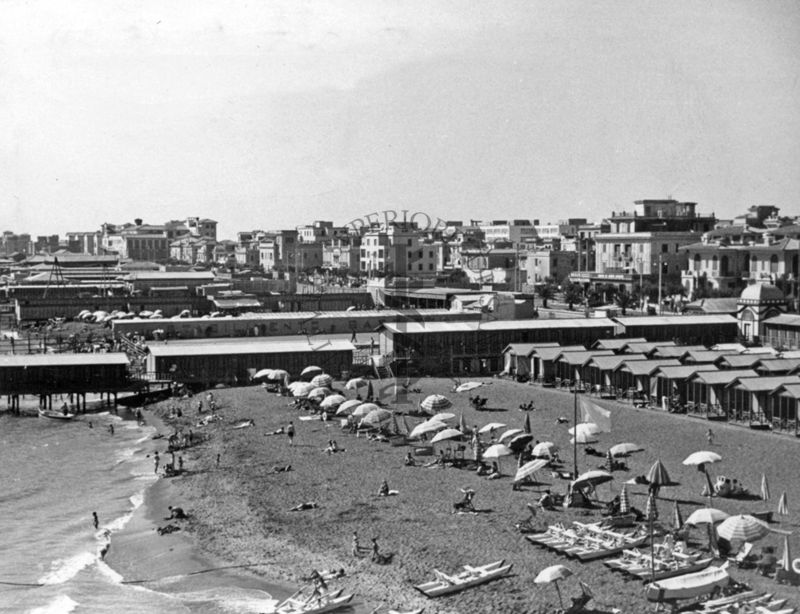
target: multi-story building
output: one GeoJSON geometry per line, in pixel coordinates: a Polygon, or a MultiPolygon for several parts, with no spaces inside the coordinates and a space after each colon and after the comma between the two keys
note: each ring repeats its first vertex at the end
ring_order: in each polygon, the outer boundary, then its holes
{"type": "Polygon", "coordinates": [[[32,245],[31,236],[27,233],[17,234],[10,231],[4,231],[0,240],[0,251],[7,255],[15,253],[19,253],[27,255],[31,254],[32,245]]]}
{"type": "Polygon", "coordinates": [[[343,273],[357,274],[360,269],[360,251],[362,238],[357,235],[348,236],[335,238],[323,244],[322,261],[322,266],[329,269],[343,273]]]}
{"type": "Polygon", "coordinates": [[[33,251],[36,253],[44,252],[51,253],[58,251],[60,247],[59,242],[59,236],[57,235],[42,236],[38,236],[33,244],[33,251]]]}
{"type": "Polygon", "coordinates": [[[100,246],[104,253],[112,253],[124,258],[157,262],[164,262],[171,257],[171,244],[177,239],[184,237],[206,238],[216,242],[216,221],[191,217],[184,220],[172,220],[162,225],[144,224],[141,219],[135,219],[133,224],[128,223],[121,225],[105,223],[101,226],[100,239],[100,246]]]}
{"type": "Polygon", "coordinates": [[[378,274],[425,278],[434,277],[444,269],[444,265],[449,257],[449,251],[441,240],[432,239],[414,225],[408,223],[392,224],[368,231],[363,235],[360,250],[360,271],[369,275],[378,274]]]}
{"type": "Polygon", "coordinates": [[[576,268],[578,257],[577,251],[569,251],[544,249],[542,250],[530,251],[526,253],[526,263],[527,283],[533,285],[547,280],[551,280],[560,285],[576,268]]]}
{"type": "Polygon", "coordinates": [[[681,271],[686,269],[687,257],[682,247],[698,241],[702,234],[713,228],[715,220],[713,215],[697,215],[696,203],[671,200],[636,200],[633,211],[614,212],[609,220],[610,232],[594,234],[595,266],[593,271],[572,273],[571,280],[581,283],[588,289],[610,283],[618,286],[622,290],[632,291],[635,286],[645,281],[656,282],[661,278],[663,283],[678,282],[681,277],[681,271]]]}
{"type": "Polygon", "coordinates": [[[258,247],[260,264],[265,271],[275,270],[279,271],[294,270],[296,266],[296,257],[295,255],[298,243],[298,231],[294,229],[279,230],[259,243],[258,247]]]}
{"type": "Polygon", "coordinates": [[[537,229],[531,224],[530,220],[517,220],[496,220],[484,222],[477,222],[476,225],[484,233],[484,241],[488,244],[493,244],[497,242],[509,242],[516,245],[530,238],[535,238],[537,235],[537,229]]]}
{"type": "Polygon", "coordinates": [[[66,234],[67,248],[69,252],[91,255],[97,255],[101,240],[101,235],[99,231],[77,232],[69,232],[66,234]]]}
{"type": "Polygon", "coordinates": [[[179,262],[194,264],[209,264],[215,261],[214,251],[217,245],[217,240],[207,237],[184,236],[169,243],[170,253],[170,258],[179,262]]]}

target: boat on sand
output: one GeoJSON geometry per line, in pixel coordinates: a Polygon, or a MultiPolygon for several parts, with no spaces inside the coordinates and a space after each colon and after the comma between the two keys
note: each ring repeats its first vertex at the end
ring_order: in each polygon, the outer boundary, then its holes
{"type": "Polygon", "coordinates": [[[462,571],[455,575],[448,575],[434,569],[435,580],[417,585],[414,587],[427,596],[432,598],[461,591],[502,577],[509,573],[514,564],[505,564],[504,559],[478,567],[465,565],[462,571]]]}
{"type": "Polygon", "coordinates": [[[65,421],[75,418],[76,414],[72,413],[65,413],[62,411],[39,409],[38,412],[39,416],[41,417],[65,421]]]}
{"type": "Polygon", "coordinates": [[[695,598],[711,592],[717,587],[727,586],[731,580],[727,572],[727,563],[719,567],[710,567],[700,571],[662,580],[648,584],[645,591],[646,597],[649,601],[658,602],[665,602],[683,599],[695,598]]]}
{"type": "Polygon", "coordinates": [[[279,604],[275,609],[274,614],[321,614],[334,611],[349,605],[355,595],[351,594],[342,595],[343,590],[339,589],[331,592],[324,593],[317,597],[312,598],[308,598],[301,596],[293,596],[288,598],[279,604]]]}

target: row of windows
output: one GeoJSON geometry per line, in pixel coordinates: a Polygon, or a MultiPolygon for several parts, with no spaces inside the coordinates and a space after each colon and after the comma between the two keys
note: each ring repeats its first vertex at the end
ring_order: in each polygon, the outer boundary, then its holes
{"type": "MultiPolygon", "coordinates": [[[[435,270],[433,262],[428,264],[428,269],[429,271],[433,271],[435,270]]],[[[418,271],[423,271],[424,269],[423,265],[422,263],[418,263],[417,268],[418,271]]],[[[413,263],[408,263],[407,270],[409,271],[413,271],[413,263]]]]}

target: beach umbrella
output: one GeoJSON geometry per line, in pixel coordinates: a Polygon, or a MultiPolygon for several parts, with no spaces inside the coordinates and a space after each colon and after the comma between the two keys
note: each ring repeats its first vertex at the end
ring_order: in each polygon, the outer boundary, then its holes
{"type": "Polygon", "coordinates": [[[523,426],[523,428],[524,432],[530,434],[532,431],[530,423],[530,415],[526,413],[525,420],[523,426]]]}
{"type": "Polygon", "coordinates": [[[362,403],[354,409],[351,415],[355,417],[364,417],[371,412],[380,408],[373,403],[362,403]]]}
{"type": "Polygon", "coordinates": [[[534,580],[534,583],[539,584],[544,584],[553,583],[555,586],[558,594],[560,605],[563,609],[563,602],[558,584],[558,581],[573,575],[570,569],[562,565],[555,565],[546,568],[539,573],[534,580]]]}
{"type": "Polygon", "coordinates": [[[594,486],[613,480],[613,475],[606,471],[602,470],[590,470],[578,476],[571,484],[571,488],[584,488],[587,486],[594,486]]]}
{"type": "Polygon", "coordinates": [[[498,429],[503,428],[507,425],[506,424],[497,422],[490,422],[479,429],[479,434],[485,434],[498,429]]]}
{"type": "Polygon", "coordinates": [[[446,424],[442,422],[434,420],[429,420],[415,426],[410,432],[408,436],[409,438],[413,439],[417,438],[426,433],[438,431],[446,428],[446,424]]]}
{"type": "Polygon", "coordinates": [[[626,456],[632,453],[642,451],[643,449],[642,447],[636,444],[632,443],[621,443],[613,446],[609,449],[609,451],[613,457],[626,456]]]}
{"type": "Polygon", "coordinates": [[[787,515],[789,514],[786,491],[783,491],[779,499],[777,510],[778,515],[787,515]]]}
{"type": "Polygon", "coordinates": [[[290,375],[287,370],[279,369],[271,369],[271,376],[266,379],[277,381],[286,380],[290,375]]]}
{"type": "Polygon", "coordinates": [[[482,386],[483,384],[479,382],[469,381],[471,382],[466,382],[457,386],[455,390],[457,392],[466,392],[482,386]]]}
{"type": "Polygon", "coordinates": [[[366,396],[367,400],[373,400],[374,396],[374,391],[373,384],[371,380],[369,380],[367,386],[367,391],[366,396]]]}
{"type": "Polygon", "coordinates": [[[436,413],[452,407],[452,402],[442,395],[434,394],[427,397],[420,403],[420,407],[428,413],[436,413]]]}
{"type": "Polygon", "coordinates": [[[323,372],[323,369],[317,366],[312,365],[308,366],[301,371],[301,377],[312,377],[323,372]]]}
{"type": "Polygon", "coordinates": [[[437,420],[441,422],[447,422],[456,418],[455,414],[446,412],[442,412],[434,415],[429,420],[437,420]]]}
{"type": "Polygon", "coordinates": [[[767,480],[766,475],[762,473],[760,492],[761,499],[767,501],[770,497],[769,488],[767,480]]]}
{"type": "Polygon", "coordinates": [[[709,502],[713,493],[713,485],[709,474],[707,470],[707,465],[721,461],[722,457],[718,454],[708,451],[700,451],[690,454],[682,463],[687,466],[695,466],[699,471],[703,472],[706,479],[706,485],[708,492],[709,502]]]}
{"type": "Polygon", "coordinates": [[[585,432],[579,432],[574,438],[570,440],[570,444],[574,445],[575,443],[580,444],[586,444],[595,443],[599,440],[595,437],[585,432]]]}
{"type": "Polygon", "coordinates": [[[510,449],[515,453],[519,453],[523,451],[528,444],[533,440],[533,435],[525,433],[520,433],[512,438],[507,444],[510,449]]]}
{"type": "Polygon", "coordinates": [[[368,386],[368,382],[365,378],[359,377],[357,378],[353,378],[347,381],[345,388],[349,390],[356,390],[360,388],[368,386]]]}
{"type": "Polygon", "coordinates": [[[694,526],[704,524],[715,524],[729,518],[729,514],[721,510],[713,508],[700,508],[696,510],[686,519],[685,524],[694,526]]]}
{"type": "Polygon", "coordinates": [[[339,405],[336,412],[336,415],[348,415],[352,413],[354,409],[361,405],[362,401],[353,399],[346,401],[339,405]]]}
{"type": "MultiPolygon", "coordinates": [[[[321,387],[314,387],[306,394],[310,398],[323,398],[333,393],[327,388],[321,387]]],[[[313,386],[313,384],[309,384],[309,386],[313,386]]]]}
{"type": "Polygon", "coordinates": [[[620,495],[620,499],[619,510],[620,514],[627,514],[630,510],[630,504],[626,484],[623,483],[620,495]]]}
{"type": "Polygon", "coordinates": [[[258,371],[253,375],[253,380],[268,379],[273,379],[272,375],[274,371],[271,369],[262,369],[258,371]]]}
{"type": "Polygon", "coordinates": [[[331,409],[340,405],[346,401],[346,399],[344,396],[337,394],[333,394],[328,396],[320,403],[320,407],[327,409],[331,409]]]}
{"type": "Polygon", "coordinates": [[[650,491],[647,502],[645,512],[645,518],[650,521],[656,520],[658,517],[658,513],[654,491],[650,491]]]}
{"type": "Polygon", "coordinates": [[[292,392],[293,396],[298,397],[306,397],[314,388],[310,383],[304,382],[293,382],[289,387],[292,392]]]}
{"type": "Polygon", "coordinates": [[[574,436],[577,434],[579,437],[583,432],[587,435],[592,436],[597,434],[602,431],[599,426],[593,423],[583,422],[585,423],[580,423],[568,429],[569,434],[574,436]]]}
{"type": "Polygon", "coordinates": [[[431,440],[431,443],[436,443],[447,440],[463,436],[462,432],[456,429],[452,428],[445,428],[445,429],[436,434],[431,440]]]}
{"type": "Polygon", "coordinates": [[[790,550],[789,542],[789,538],[788,534],[784,536],[784,546],[782,555],[779,562],[778,567],[786,572],[792,572],[792,560],[790,550]]]}
{"type": "Polygon", "coordinates": [[[736,541],[753,542],[766,536],[770,530],[768,526],[763,522],[750,515],[740,514],[728,518],[721,522],[717,528],[717,534],[730,542],[736,541]]]}
{"type": "Polygon", "coordinates": [[[393,413],[389,410],[381,408],[375,408],[367,413],[361,420],[361,424],[376,426],[392,419],[393,413]]]}
{"type": "Polygon", "coordinates": [[[646,476],[650,485],[656,487],[656,492],[659,487],[671,484],[672,482],[665,467],[660,460],[657,460],[651,467],[646,476]]]}
{"type": "Polygon", "coordinates": [[[516,482],[523,480],[534,474],[546,466],[549,461],[542,459],[536,459],[526,463],[519,467],[514,478],[515,483],[516,482]]]}
{"type": "Polygon", "coordinates": [[[536,457],[546,456],[548,457],[552,457],[553,453],[557,452],[559,448],[554,443],[549,441],[539,443],[534,446],[532,451],[532,455],[536,457]]]}
{"type": "Polygon", "coordinates": [[[460,414],[458,426],[459,430],[463,432],[463,433],[467,433],[467,427],[463,411],[460,414]]]}
{"type": "Polygon", "coordinates": [[[331,375],[324,373],[317,375],[311,379],[311,384],[317,387],[330,387],[333,382],[333,379],[331,375]]]}
{"type": "Polygon", "coordinates": [[[518,434],[523,433],[523,430],[518,428],[514,428],[506,431],[498,438],[498,442],[502,442],[506,439],[511,438],[518,434]]]}
{"type": "Polygon", "coordinates": [[[674,499],[673,516],[673,526],[676,531],[681,529],[684,523],[683,522],[682,515],[678,503],[677,499],[674,499]]]}
{"type": "Polygon", "coordinates": [[[512,454],[512,452],[509,448],[502,444],[496,444],[488,447],[483,453],[483,458],[489,458],[498,459],[504,456],[508,456],[512,454]]]}

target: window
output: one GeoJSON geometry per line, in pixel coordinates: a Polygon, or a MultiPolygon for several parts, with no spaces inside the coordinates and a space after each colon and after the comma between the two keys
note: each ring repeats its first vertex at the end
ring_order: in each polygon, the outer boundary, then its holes
{"type": "Polygon", "coordinates": [[[776,255],[772,255],[770,259],[770,272],[773,273],[777,273],[778,271],[778,256],[776,255]]]}
{"type": "Polygon", "coordinates": [[[418,265],[418,270],[421,271],[423,270],[423,265],[424,264],[420,263],[418,265]]]}
{"type": "Polygon", "coordinates": [[[429,258],[433,259],[432,258],[434,257],[434,253],[433,251],[429,251],[429,258]]]}
{"type": "Polygon", "coordinates": [[[409,250],[407,256],[410,261],[413,257],[413,252],[409,250]]]}
{"type": "Polygon", "coordinates": [[[413,267],[412,263],[409,262],[407,266],[407,268],[410,272],[413,268],[413,267]]]}
{"type": "Polygon", "coordinates": [[[433,263],[429,263],[429,270],[432,271],[434,270],[434,266],[433,263]]]}
{"type": "Polygon", "coordinates": [[[662,244],[661,247],[661,252],[664,253],[668,253],[669,249],[669,248],[668,244],[662,244]]]}
{"type": "Polygon", "coordinates": [[[407,241],[407,245],[410,246],[412,246],[412,239],[409,238],[407,241]]]}

